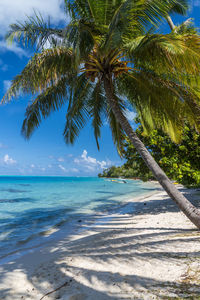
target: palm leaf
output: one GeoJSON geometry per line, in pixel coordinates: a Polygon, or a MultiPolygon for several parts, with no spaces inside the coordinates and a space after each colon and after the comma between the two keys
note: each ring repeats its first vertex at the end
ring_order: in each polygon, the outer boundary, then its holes
{"type": "Polygon", "coordinates": [[[192,104],[198,105],[196,102],[197,98],[194,93],[176,82],[157,75],[143,70],[134,72],[125,76],[121,76],[117,81],[118,88],[122,95],[128,99],[139,113],[145,132],[148,133],[155,128],[161,128],[164,132],[168,133],[175,142],[179,142],[181,138],[182,130],[185,119],[189,121],[191,125],[199,129],[200,130],[199,115],[197,110],[192,109],[192,104]]]}
{"type": "Polygon", "coordinates": [[[79,134],[81,130],[85,125],[89,117],[89,113],[88,102],[91,94],[93,90],[93,86],[89,80],[87,78],[85,73],[84,73],[77,77],[73,87],[69,104],[67,111],[66,118],[66,122],[63,134],[66,143],[69,144],[73,144],[75,140],[79,134]]]}
{"type": "Polygon", "coordinates": [[[190,1],[186,0],[177,0],[172,7],[170,11],[170,13],[174,13],[182,15],[186,15],[187,12],[189,8],[189,4],[188,2],[190,1]]]}
{"type": "Polygon", "coordinates": [[[36,128],[38,128],[42,120],[43,119],[47,118],[51,113],[60,109],[66,102],[68,98],[68,81],[65,77],[58,81],[56,85],[49,87],[42,93],[27,107],[22,127],[22,133],[24,137],[29,139],[36,128]]]}
{"type": "Polygon", "coordinates": [[[99,150],[99,141],[98,141],[101,135],[101,128],[103,124],[102,118],[103,119],[104,118],[105,120],[106,108],[106,99],[104,93],[103,95],[103,90],[100,80],[95,86],[92,93],[90,98],[88,104],[90,110],[89,111],[90,116],[92,119],[92,126],[94,130],[94,134],[96,141],[97,147],[99,150]]]}
{"type": "Polygon", "coordinates": [[[2,104],[10,100],[15,97],[20,93],[29,94],[33,94],[44,91],[50,86],[60,80],[64,76],[69,75],[67,76],[73,78],[75,69],[74,57],[71,50],[63,47],[52,48],[54,49],[43,50],[40,54],[35,54],[33,58],[29,61],[27,65],[21,73],[15,77],[12,83],[10,88],[2,99],[2,104]]]}
{"type": "Polygon", "coordinates": [[[12,43],[13,39],[17,40],[17,42],[21,42],[24,46],[32,46],[36,45],[38,49],[43,47],[48,41],[51,45],[54,40],[55,42],[55,37],[62,38],[63,36],[63,30],[61,29],[55,29],[51,28],[50,18],[46,23],[44,20],[41,14],[39,13],[34,12],[34,15],[30,17],[27,17],[27,19],[24,23],[20,22],[15,23],[10,25],[10,28],[6,36],[6,40],[7,39],[9,43],[12,43]]]}
{"type": "Polygon", "coordinates": [[[135,67],[141,67],[154,70],[155,71],[162,74],[167,73],[193,74],[197,75],[199,74],[200,60],[200,39],[199,35],[195,34],[186,34],[180,35],[171,33],[166,35],[160,34],[156,34],[146,35],[142,37],[138,37],[137,40],[129,41],[125,46],[125,47],[129,54],[131,59],[134,63],[135,67]]]}
{"type": "Polygon", "coordinates": [[[134,0],[136,1],[128,0],[125,1],[121,1],[121,5],[116,9],[114,15],[110,21],[109,30],[104,44],[104,48],[113,47],[119,47],[119,45],[123,44],[123,41],[129,39],[134,39],[144,34],[148,30],[152,27],[157,28],[164,16],[165,18],[176,1],[165,1],[165,2],[158,0],[151,1],[141,0],[134,0]]]}

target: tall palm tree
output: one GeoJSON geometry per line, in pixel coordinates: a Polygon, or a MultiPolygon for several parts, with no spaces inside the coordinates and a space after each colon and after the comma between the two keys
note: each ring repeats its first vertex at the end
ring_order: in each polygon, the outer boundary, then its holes
{"type": "Polygon", "coordinates": [[[158,165],[133,130],[126,117],[126,110],[131,107],[137,110],[146,133],[155,128],[161,128],[170,135],[173,140],[179,141],[182,133],[183,123],[187,120],[189,124],[199,130],[200,126],[199,91],[197,87],[199,82],[200,48],[200,39],[198,35],[185,30],[181,34],[174,32],[165,35],[157,32],[160,22],[167,17],[177,2],[173,0],[113,0],[66,0],[66,9],[71,18],[70,22],[64,29],[54,29],[39,16],[30,17],[25,23],[19,23],[11,25],[8,35],[9,40],[15,39],[27,46],[37,45],[39,51],[31,59],[21,73],[15,77],[10,88],[3,99],[4,103],[22,93],[35,95],[35,99],[28,105],[22,128],[22,134],[29,139],[33,132],[50,113],[59,109],[65,105],[67,111],[64,132],[65,143],[73,143],[83,127],[91,119],[98,148],[101,129],[105,118],[108,120],[115,144],[120,152],[123,144],[123,135],[127,135],[142,157],[149,168],[168,194],[191,221],[200,229],[200,211],[196,208],[178,191],[158,165]]]}

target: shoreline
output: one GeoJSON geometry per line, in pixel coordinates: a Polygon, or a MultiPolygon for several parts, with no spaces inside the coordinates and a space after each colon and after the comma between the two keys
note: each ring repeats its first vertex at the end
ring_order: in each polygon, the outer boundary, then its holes
{"type": "Polygon", "coordinates": [[[91,222],[95,223],[107,216],[115,213],[119,213],[126,209],[129,205],[134,206],[134,202],[140,201],[147,197],[147,198],[159,192],[157,189],[157,182],[153,182],[155,183],[150,183],[151,186],[155,186],[155,190],[147,192],[142,195],[131,198],[134,196],[131,194],[129,194],[124,197],[123,202],[119,203],[116,202],[117,208],[110,207],[105,210],[94,213],[90,213],[85,216],[76,216],[76,219],[70,221],[68,220],[50,228],[50,229],[43,231],[38,234],[33,234],[34,237],[27,241],[20,243],[23,245],[22,248],[16,249],[4,256],[0,257],[0,266],[6,263],[9,263],[10,260],[14,260],[24,256],[28,253],[30,253],[34,250],[40,249],[49,245],[50,244],[58,241],[65,237],[76,234],[79,230],[81,231],[83,230],[84,220],[85,218],[89,218],[91,222]]]}
{"type": "MultiPolygon", "coordinates": [[[[30,252],[0,267],[0,299],[10,300],[15,299],[32,299],[39,300],[45,293],[58,287],[67,279],[69,287],[63,287],[57,292],[51,294],[45,299],[68,299],[72,300],[97,299],[151,299],[155,294],[150,288],[152,296],[146,287],[149,281],[154,287],[160,276],[170,282],[171,290],[177,288],[171,286],[172,282],[176,282],[186,271],[188,264],[182,253],[183,258],[176,258],[177,246],[182,248],[181,243],[186,245],[184,239],[189,238],[193,243],[191,250],[200,250],[199,234],[193,225],[173,206],[173,202],[166,195],[165,191],[155,191],[149,195],[145,195],[128,201],[116,211],[83,221],[71,235],[62,235],[60,239],[52,241],[43,247],[30,250],[30,252]],[[149,244],[149,239],[156,243],[162,236],[167,237],[166,243],[168,243],[171,232],[176,243],[176,235],[184,235],[178,239],[178,244],[171,248],[171,244],[163,248],[158,244],[158,249],[151,246],[155,244],[149,244]],[[160,261],[165,265],[167,272],[158,264],[159,256],[163,251],[169,255],[170,265],[166,266],[165,258],[160,261]],[[149,252],[152,256],[150,261],[143,258],[148,257],[149,252]],[[135,284],[141,287],[141,292],[136,288],[135,284]],[[148,243],[148,251],[143,251],[148,243]],[[170,253],[175,253],[172,257],[172,265],[170,253]],[[130,244],[130,237],[135,237],[130,244]],[[136,298],[130,298],[132,294],[136,298]],[[146,280],[151,277],[150,281],[146,280]]],[[[195,194],[195,190],[184,190],[190,196],[195,194]]],[[[196,269],[196,264],[200,265],[200,261],[196,258],[196,263],[192,262],[196,269]]],[[[163,287],[159,287],[164,294],[163,287]]],[[[193,290],[197,289],[196,284],[193,290]]]]}

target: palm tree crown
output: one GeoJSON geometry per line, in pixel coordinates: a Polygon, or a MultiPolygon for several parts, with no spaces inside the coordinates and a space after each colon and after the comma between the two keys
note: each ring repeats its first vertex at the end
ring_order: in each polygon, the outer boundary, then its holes
{"type": "Polygon", "coordinates": [[[73,143],[75,139],[88,120],[91,119],[98,148],[101,127],[106,117],[110,126],[114,140],[120,153],[123,146],[124,134],[128,136],[147,165],[162,186],[179,207],[196,226],[200,229],[200,211],[196,208],[175,188],[134,132],[126,117],[126,109],[131,107],[137,111],[146,134],[154,127],[161,128],[170,135],[173,140],[179,141],[182,133],[183,123],[187,120],[189,124],[199,130],[200,126],[200,92],[198,88],[200,59],[200,38],[194,28],[187,23],[177,27],[169,34],[162,34],[158,32],[158,27],[162,19],[169,19],[168,14],[174,12],[184,13],[188,1],[182,0],[65,0],[66,8],[71,18],[70,22],[64,29],[52,29],[49,23],[45,23],[41,16],[30,17],[25,23],[12,24],[8,36],[9,41],[15,38],[25,45],[37,45],[39,52],[35,54],[21,73],[14,79],[10,88],[4,97],[3,102],[8,101],[20,93],[33,94],[36,98],[28,105],[22,128],[22,132],[26,138],[30,137],[35,128],[39,127],[42,119],[47,117],[54,111],[66,105],[66,124],[64,130],[64,136],[66,143],[73,143]],[[46,50],[47,43],[51,46],[46,50]]]}
{"type": "Polygon", "coordinates": [[[24,136],[29,138],[42,119],[48,117],[51,112],[56,110],[67,103],[66,125],[64,131],[65,142],[73,143],[80,130],[85,124],[88,118],[92,118],[92,123],[97,144],[104,118],[108,119],[114,140],[120,150],[122,143],[123,131],[106,101],[103,81],[103,77],[107,76],[112,79],[113,88],[118,103],[122,110],[131,106],[138,111],[146,133],[154,127],[160,127],[172,137],[175,141],[179,141],[185,119],[189,121],[192,126],[199,130],[199,110],[193,108],[198,107],[199,99],[199,91],[197,87],[199,67],[199,35],[188,32],[186,28],[184,33],[175,33],[165,34],[155,33],[160,22],[170,11],[184,9],[185,1],[162,1],[158,0],[146,1],[119,0],[113,1],[76,0],[65,2],[72,21],[63,29],[52,29],[49,23],[45,23],[40,14],[30,18],[24,23],[12,24],[8,37],[11,41],[14,37],[26,45],[36,44],[41,51],[34,55],[22,72],[13,80],[12,85],[3,99],[4,103],[21,92],[36,95],[35,99],[27,108],[26,114],[22,129],[24,136]],[[50,45],[49,49],[44,48],[48,41],[50,45]]]}

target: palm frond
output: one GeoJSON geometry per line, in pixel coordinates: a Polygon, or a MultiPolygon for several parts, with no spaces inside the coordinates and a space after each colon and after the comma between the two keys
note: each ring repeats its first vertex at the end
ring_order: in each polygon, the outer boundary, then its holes
{"type": "Polygon", "coordinates": [[[198,34],[198,32],[193,23],[193,19],[191,18],[188,19],[181,24],[177,26],[176,27],[176,33],[180,35],[187,34],[191,35],[196,34],[194,35],[198,34]]]}
{"type": "Polygon", "coordinates": [[[63,77],[67,75],[73,79],[74,74],[76,69],[75,64],[75,59],[73,54],[71,50],[64,47],[58,47],[51,49],[43,50],[42,53],[36,54],[32,58],[22,72],[18,75],[13,80],[10,88],[2,99],[2,103],[6,103],[14,97],[18,96],[21,93],[30,94],[40,93],[50,86],[55,83],[63,77]]]}
{"type": "Polygon", "coordinates": [[[105,120],[106,108],[106,99],[104,94],[103,93],[102,84],[100,81],[96,83],[96,84],[90,98],[88,102],[89,110],[90,117],[92,118],[92,126],[94,130],[94,134],[96,141],[97,147],[99,150],[99,139],[101,135],[101,128],[103,124],[102,118],[103,119],[104,118],[105,120]]]}
{"type": "Polygon", "coordinates": [[[157,0],[151,1],[144,1],[138,0],[134,1],[130,0],[124,0],[126,1],[121,1],[121,5],[116,9],[109,26],[109,30],[106,38],[104,44],[104,50],[108,47],[116,47],[122,44],[124,40],[130,39],[134,39],[144,34],[148,30],[152,27],[157,28],[160,23],[164,17],[166,17],[172,7],[176,2],[172,0],[164,1],[157,0]]]}
{"type": "Polygon", "coordinates": [[[74,52],[75,54],[76,52],[77,59],[81,60],[87,57],[93,48],[95,44],[96,40],[96,36],[100,35],[99,34],[99,31],[95,28],[95,24],[90,21],[82,19],[77,21],[73,21],[66,27],[64,36],[68,44],[69,45],[73,48],[74,52]]]}
{"type": "Polygon", "coordinates": [[[66,8],[68,13],[69,11],[70,16],[72,19],[76,19],[88,17],[92,18],[92,14],[90,8],[90,7],[87,0],[75,0],[73,1],[69,0],[65,0],[65,2],[66,8]]]}
{"type": "Polygon", "coordinates": [[[68,98],[69,89],[68,85],[68,81],[65,77],[60,80],[54,85],[47,88],[44,92],[37,96],[35,100],[27,107],[25,115],[25,118],[23,122],[22,129],[21,131],[24,137],[28,139],[30,138],[35,129],[39,127],[42,120],[43,119],[47,118],[51,113],[60,109],[66,102],[68,98]]]}
{"type": "Polygon", "coordinates": [[[77,78],[73,87],[66,116],[66,122],[63,134],[66,143],[69,144],[73,144],[75,140],[79,134],[81,130],[85,125],[89,117],[89,113],[88,102],[90,98],[90,96],[93,90],[93,86],[89,80],[87,78],[85,73],[84,73],[77,77],[77,78]]]}
{"type": "Polygon", "coordinates": [[[186,15],[187,12],[189,8],[189,1],[187,0],[176,0],[176,1],[170,10],[170,13],[176,13],[182,15],[186,15]]]}
{"type": "Polygon", "coordinates": [[[129,54],[131,59],[134,63],[135,67],[141,68],[140,67],[154,70],[158,73],[164,74],[173,73],[187,74],[192,75],[192,74],[199,75],[200,59],[200,36],[196,34],[186,34],[180,35],[172,33],[166,35],[160,34],[156,34],[146,35],[126,44],[125,47],[129,54]]]}
{"type": "Polygon", "coordinates": [[[87,18],[94,21],[96,23],[95,24],[107,26],[110,24],[110,20],[112,19],[113,15],[118,7],[120,6],[123,1],[124,0],[97,0],[99,1],[91,0],[65,0],[66,6],[70,14],[72,19],[80,19],[87,18]]]}
{"type": "Polygon", "coordinates": [[[122,95],[127,98],[139,113],[141,121],[146,133],[148,133],[155,128],[160,128],[170,136],[174,142],[179,142],[181,138],[184,120],[188,120],[191,125],[194,126],[200,130],[199,115],[198,111],[193,109],[191,105],[195,105],[198,107],[198,102],[196,95],[186,87],[183,86],[176,81],[170,80],[147,71],[136,71],[131,74],[126,74],[125,76],[121,76],[117,81],[118,88],[122,95]]]}
{"type": "Polygon", "coordinates": [[[41,14],[35,11],[33,16],[29,17],[27,17],[27,20],[23,22],[25,23],[19,22],[10,25],[10,28],[6,36],[7,41],[11,44],[14,38],[17,42],[21,42],[24,46],[32,46],[36,45],[38,49],[39,48],[43,48],[47,41],[51,44],[55,45],[54,44],[53,41],[55,41],[55,37],[62,38],[63,36],[63,30],[61,29],[51,28],[50,17],[47,22],[44,20],[41,14]]]}
{"type": "Polygon", "coordinates": [[[187,0],[65,0],[66,9],[72,19],[64,29],[52,29],[50,22],[45,22],[41,15],[35,13],[34,17],[29,17],[25,22],[12,25],[7,37],[11,41],[15,39],[26,46],[38,45],[41,52],[34,55],[22,72],[12,82],[11,87],[1,101],[6,102],[22,93],[35,95],[36,99],[28,106],[25,119],[23,124],[22,133],[29,138],[34,130],[39,126],[42,119],[48,117],[50,113],[58,109],[68,100],[64,138],[67,143],[73,143],[81,130],[89,119],[91,119],[98,148],[101,128],[105,113],[111,128],[114,142],[117,146],[119,153],[123,148],[124,132],[106,101],[103,85],[103,76],[110,76],[118,105],[125,114],[125,104],[134,106],[140,115],[144,127],[147,133],[154,127],[161,128],[171,136],[173,140],[179,141],[182,131],[182,123],[186,120],[199,131],[200,127],[200,91],[199,87],[200,79],[199,71],[200,63],[200,37],[192,26],[187,22],[179,26],[171,33],[166,35],[155,33],[160,23],[171,13],[176,12],[184,14],[187,8],[187,0]],[[51,48],[46,50],[41,50],[49,41],[51,48]]]}

